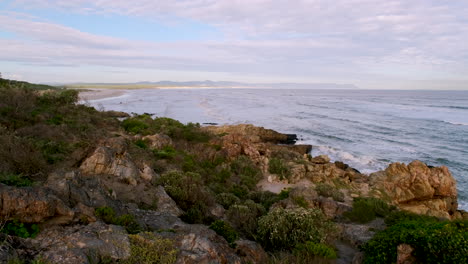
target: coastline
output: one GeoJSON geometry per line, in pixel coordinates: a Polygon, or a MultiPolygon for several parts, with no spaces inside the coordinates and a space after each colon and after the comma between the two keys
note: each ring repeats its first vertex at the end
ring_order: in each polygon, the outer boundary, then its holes
{"type": "Polygon", "coordinates": [[[127,93],[127,91],[126,90],[114,89],[75,89],[79,91],[79,100],[82,101],[89,101],[105,99],[109,98],[118,97],[123,95],[127,93]]]}

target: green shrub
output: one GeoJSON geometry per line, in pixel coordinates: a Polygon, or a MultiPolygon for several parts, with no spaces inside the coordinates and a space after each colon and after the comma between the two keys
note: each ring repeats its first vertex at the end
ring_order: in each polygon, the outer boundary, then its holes
{"type": "Polygon", "coordinates": [[[226,213],[227,218],[233,226],[245,236],[249,238],[255,238],[256,234],[258,218],[266,213],[265,209],[262,205],[258,204],[251,200],[247,200],[241,204],[235,204],[229,207],[226,213]]]}
{"type": "Polygon", "coordinates": [[[32,180],[27,177],[23,176],[22,174],[4,173],[0,173],[0,183],[2,183],[6,185],[20,187],[32,186],[33,184],[32,180]]]}
{"type": "Polygon", "coordinates": [[[255,202],[260,204],[268,211],[273,204],[277,202],[288,198],[289,196],[290,189],[284,189],[278,194],[277,194],[267,191],[256,191],[249,193],[248,198],[254,201],[255,202]]]}
{"type": "Polygon", "coordinates": [[[6,234],[20,237],[25,238],[34,238],[39,232],[39,228],[37,224],[33,224],[23,223],[16,220],[12,220],[7,222],[6,223],[0,231],[1,232],[6,234]]]}
{"type": "Polygon", "coordinates": [[[241,202],[241,201],[238,197],[231,193],[221,193],[216,196],[216,202],[223,206],[226,209],[228,209],[231,205],[236,204],[241,202]]]}
{"type": "Polygon", "coordinates": [[[342,192],[330,185],[325,183],[318,183],[315,188],[315,189],[319,195],[326,197],[331,197],[336,201],[344,202],[344,195],[342,192]]]}
{"type": "Polygon", "coordinates": [[[177,256],[177,251],[172,240],[168,239],[161,238],[156,236],[152,233],[143,233],[136,235],[129,235],[131,246],[131,256],[127,259],[118,263],[129,264],[170,264],[175,263],[177,256]]]}
{"type": "Polygon", "coordinates": [[[171,146],[166,146],[159,150],[153,150],[154,155],[159,159],[171,159],[175,157],[177,153],[177,151],[171,146]]]}
{"type": "Polygon", "coordinates": [[[441,221],[437,218],[432,216],[422,215],[420,215],[413,213],[405,211],[393,211],[388,215],[387,215],[385,219],[385,223],[387,226],[391,226],[405,221],[412,221],[433,222],[437,222],[441,221]]]}
{"type": "Polygon", "coordinates": [[[102,219],[105,223],[110,224],[119,225],[125,227],[128,233],[133,234],[135,234],[141,232],[142,230],[140,226],[135,220],[133,215],[125,214],[120,216],[116,216],[115,210],[109,207],[98,207],[100,208],[96,208],[95,213],[96,216],[102,219]]]}
{"type": "Polygon", "coordinates": [[[314,256],[318,256],[323,257],[329,259],[336,259],[337,257],[336,251],[331,247],[327,245],[320,243],[315,243],[308,241],[304,243],[297,244],[294,250],[293,251],[294,255],[299,256],[309,255],[314,256]]]}
{"type": "Polygon", "coordinates": [[[298,244],[309,241],[313,243],[325,243],[336,234],[336,228],[332,222],[327,219],[319,209],[308,209],[300,208],[289,210],[281,208],[277,208],[275,209],[259,219],[258,224],[258,233],[259,239],[266,250],[291,250],[298,244]]]}
{"type": "Polygon", "coordinates": [[[296,196],[292,197],[293,202],[297,205],[303,208],[308,208],[309,205],[303,196],[296,196]]]}
{"type": "Polygon", "coordinates": [[[148,149],[147,141],[140,139],[137,140],[133,143],[140,148],[143,149],[148,149]]]}
{"type": "Polygon", "coordinates": [[[280,180],[287,179],[290,177],[291,173],[290,168],[282,159],[276,158],[271,158],[269,161],[269,172],[273,174],[275,174],[279,176],[280,180]]]}
{"type": "Polygon", "coordinates": [[[365,244],[362,248],[365,253],[365,258],[364,263],[395,263],[397,256],[397,246],[401,244],[408,244],[414,248],[413,256],[415,256],[418,263],[468,263],[468,221],[434,221],[434,219],[429,219],[407,220],[405,219],[376,234],[370,241],[365,244]]]}
{"type": "Polygon", "coordinates": [[[238,233],[236,231],[230,224],[225,222],[221,220],[216,220],[211,224],[209,228],[216,232],[220,236],[224,237],[231,247],[235,247],[235,243],[234,243],[239,237],[238,233]]]}
{"type": "Polygon", "coordinates": [[[256,167],[252,160],[245,156],[239,156],[237,159],[231,162],[231,170],[237,177],[238,175],[239,184],[246,186],[249,190],[253,190],[258,182],[262,177],[260,169],[256,167]]]}
{"type": "Polygon", "coordinates": [[[353,202],[353,207],[352,211],[344,213],[346,217],[353,221],[361,223],[366,223],[373,220],[377,217],[384,217],[390,214],[393,210],[397,209],[393,206],[389,206],[386,202],[376,198],[356,198],[353,202]]]}
{"type": "Polygon", "coordinates": [[[208,133],[201,130],[199,124],[189,123],[185,125],[178,121],[170,118],[161,117],[152,119],[151,116],[147,114],[137,115],[127,119],[122,122],[123,128],[128,132],[136,134],[148,135],[152,134],[161,133],[165,134],[169,136],[173,139],[180,139],[185,140],[191,142],[207,142],[211,137],[208,133]]]}

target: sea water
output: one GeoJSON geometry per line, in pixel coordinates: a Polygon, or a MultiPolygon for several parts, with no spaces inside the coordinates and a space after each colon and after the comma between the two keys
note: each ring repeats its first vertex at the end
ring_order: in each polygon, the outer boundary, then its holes
{"type": "Polygon", "coordinates": [[[391,162],[402,162],[407,163],[417,159],[434,166],[444,165],[448,167],[457,181],[459,197],[459,207],[468,210],[468,91],[411,91],[383,90],[291,90],[269,89],[143,89],[129,91],[123,96],[87,102],[99,109],[124,111],[130,113],[146,113],[173,118],[185,122],[229,124],[249,123],[273,129],[281,132],[298,134],[301,144],[313,144],[312,155],[327,154],[333,160],[340,160],[364,173],[369,173],[383,169],[391,162]]]}

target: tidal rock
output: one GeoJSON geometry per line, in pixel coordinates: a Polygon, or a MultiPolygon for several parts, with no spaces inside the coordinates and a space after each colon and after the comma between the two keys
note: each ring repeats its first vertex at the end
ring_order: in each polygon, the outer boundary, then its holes
{"type": "Polygon", "coordinates": [[[421,161],[414,161],[407,165],[400,163],[393,163],[385,170],[374,173],[369,176],[371,190],[376,196],[389,199],[403,209],[416,213],[442,217],[450,219],[457,209],[457,197],[456,182],[447,167],[429,167],[421,161]]]}
{"type": "Polygon", "coordinates": [[[63,201],[46,189],[41,187],[24,187],[20,188],[12,187],[0,184],[0,217],[3,219],[15,219],[21,222],[28,223],[39,223],[46,222],[56,224],[66,224],[72,222],[74,215],[74,211],[66,205],[63,201]]]}

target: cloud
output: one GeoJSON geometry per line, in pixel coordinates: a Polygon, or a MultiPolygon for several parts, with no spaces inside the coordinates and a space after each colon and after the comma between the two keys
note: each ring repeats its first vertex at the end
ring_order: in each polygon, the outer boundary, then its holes
{"type": "Polygon", "coordinates": [[[130,0],[13,0],[9,6],[29,10],[46,9],[92,15],[118,15],[143,18],[169,24],[176,23],[180,19],[195,21],[218,28],[222,33],[223,39],[198,41],[181,41],[168,43],[139,41],[95,35],[72,28],[31,17],[26,17],[15,14],[0,14],[0,29],[18,34],[25,39],[12,41],[3,39],[0,44],[5,52],[0,54],[1,59],[30,62],[34,63],[119,66],[138,68],[146,68],[216,72],[251,73],[301,77],[336,76],[333,78],[356,79],[377,75],[407,78],[412,74],[417,78],[429,78],[433,76],[464,78],[468,73],[468,24],[464,18],[468,11],[468,2],[459,0],[447,1],[425,0],[404,1],[400,0],[187,0],[130,0]]]}

